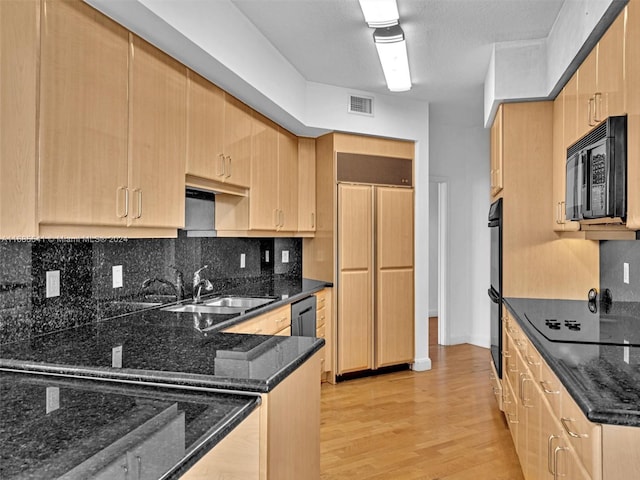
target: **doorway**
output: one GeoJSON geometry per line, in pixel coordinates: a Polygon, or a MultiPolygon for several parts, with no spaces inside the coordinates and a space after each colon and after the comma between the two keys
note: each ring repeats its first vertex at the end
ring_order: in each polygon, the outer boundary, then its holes
{"type": "Polygon", "coordinates": [[[429,344],[436,344],[435,340],[430,337],[437,334],[437,345],[449,345],[448,324],[448,230],[448,200],[449,180],[445,177],[430,177],[429,184],[429,291],[429,344]],[[432,328],[431,319],[437,317],[432,328]]]}

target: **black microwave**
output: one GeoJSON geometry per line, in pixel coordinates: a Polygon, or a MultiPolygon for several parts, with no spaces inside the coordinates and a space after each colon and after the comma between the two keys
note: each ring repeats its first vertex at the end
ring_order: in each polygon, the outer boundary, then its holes
{"type": "Polygon", "coordinates": [[[627,197],[626,193],[627,147],[627,116],[613,116],[608,118],[567,149],[566,176],[566,220],[573,221],[604,218],[619,218],[625,222],[627,197]]]}

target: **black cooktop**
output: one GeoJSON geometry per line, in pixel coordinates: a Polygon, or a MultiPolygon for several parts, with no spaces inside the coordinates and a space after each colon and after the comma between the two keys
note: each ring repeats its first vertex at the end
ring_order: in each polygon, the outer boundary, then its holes
{"type": "Polygon", "coordinates": [[[539,302],[528,309],[524,315],[531,325],[548,340],[554,342],[640,347],[640,303],[630,302],[621,302],[606,305],[591,303],[584,301],[560,300],[550,300],[546,302],[539,302]]]}

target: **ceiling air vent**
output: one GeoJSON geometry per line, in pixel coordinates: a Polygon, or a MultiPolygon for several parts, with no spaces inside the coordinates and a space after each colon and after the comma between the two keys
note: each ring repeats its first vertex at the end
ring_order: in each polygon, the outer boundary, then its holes
{"type": "Polygon", "coordinates": [[[373,98],[351,95],[349,97],[348,113],[353,113],[366,115],[373,116],[373,98]]]}

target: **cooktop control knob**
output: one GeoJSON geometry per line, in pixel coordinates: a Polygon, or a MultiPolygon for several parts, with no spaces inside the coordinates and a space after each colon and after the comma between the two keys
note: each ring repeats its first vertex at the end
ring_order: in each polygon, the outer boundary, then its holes
{"type": "Polygon", "coordinates": [[[598,295],[597,289],[593,288],[591,288],[588,292],[588,301],[591,302],[595,302],[597,298],[597,293],[598,295]]]}

